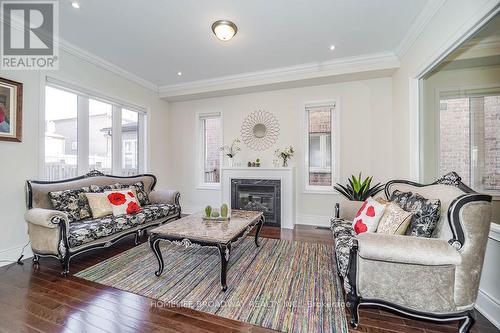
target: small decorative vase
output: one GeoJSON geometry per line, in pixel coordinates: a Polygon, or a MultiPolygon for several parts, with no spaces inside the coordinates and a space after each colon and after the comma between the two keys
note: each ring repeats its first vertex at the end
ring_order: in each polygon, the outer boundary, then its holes
{"type": "Polygon", "coordinates": [[[288,159],[287,158],[283,158],[283,165],[281,166],[285,167],[288,167],[288,159]]]}
{"type": "Polygon", "coordinates": [[[227,165],[229,168],[233,168],[234,166],[234,157],[230,158],[232,157],[228,157],[227,161],[227,165]]]}

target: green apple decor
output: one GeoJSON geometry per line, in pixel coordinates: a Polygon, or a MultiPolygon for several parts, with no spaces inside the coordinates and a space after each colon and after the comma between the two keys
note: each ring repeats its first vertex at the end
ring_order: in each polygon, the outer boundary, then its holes
{"type": "Polygon", "coordinates": [[[224,204],[221,205],[220,211],[221,213],[221,217],[226,218],[228,217],[228,205],[224,203],[224,204]]]}
{"type": "Polygon", "coordinates": [[[213,215],[211,215],[212,213],[212,208],[209,204],[207,207],[206,205],[205,211],[206,217],[209,218],[213,215]]]}

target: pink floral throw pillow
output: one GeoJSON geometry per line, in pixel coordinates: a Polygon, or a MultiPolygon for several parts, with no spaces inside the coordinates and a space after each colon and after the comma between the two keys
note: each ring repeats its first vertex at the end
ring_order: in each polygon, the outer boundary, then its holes
{"type": "Polygon", "coordinates": [[[367,232],[376,232],[378,224],[383,214],[385,209],[385,205],[378,202],[371,197],[364,201],[361,207],[357,213],[352,225],[354,230],[356,234],[367,232]]]}
{"type": "Polygon", "coordinates": [[[129,214],[135,214],[141,212],[141,208],[135,194],[135,189],[125,189],[127,190],[114,191],[110,191],[104,192],[109,201],[112,207],[114,216],[129,214]]]}

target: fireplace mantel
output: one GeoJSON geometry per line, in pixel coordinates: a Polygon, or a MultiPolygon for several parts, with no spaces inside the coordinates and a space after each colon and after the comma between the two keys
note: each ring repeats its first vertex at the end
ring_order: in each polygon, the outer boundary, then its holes
{"type": "Polygon", "coordinates": [[[295,204],[295,167],[266,168],[262,167],[242,167],[240,168],[221,168],[221,201],[229,204],[231,203],[231,179],[275,179],[281,181],[281,228],[294,229],[296,211],[295,204]]]}

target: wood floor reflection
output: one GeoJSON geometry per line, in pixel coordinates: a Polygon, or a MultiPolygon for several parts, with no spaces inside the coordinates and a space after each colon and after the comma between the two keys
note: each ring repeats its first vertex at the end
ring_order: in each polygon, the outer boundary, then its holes
{"type": "MultiPolygon", "coordinates": [[[[60,265],[55,259],[41,258],[39,269],[34,269],[29,259],[25,260],[23,266],[14,264],[0,268],[0,332],[191,332],[272,332],[264,328],[185,308],[158,307],[156,303],[149,298],[122,291],[71,276],[63,279],[60,275],[60,265]]],[[[457,332],[457,324],[441,325],[408,319],[375,309],[360,309],[361,322],[358,329],[350,332],[420,332],[424,333],[445,332],[457,332]]],[[[312,242],[333,243],[330,231],[306,226],[298,226],[292,231],[264,227],[261,233],[263,237],[312,242]]],[[[71,261],[71,274],[81,270],[128,249],[133,246],[133,238],[122,241],[107,249],[83,254],[71,261]]],[[[478,321],[471,332],[480,333],[499,332],[496,328],[478,313],[478,321]]]]}

